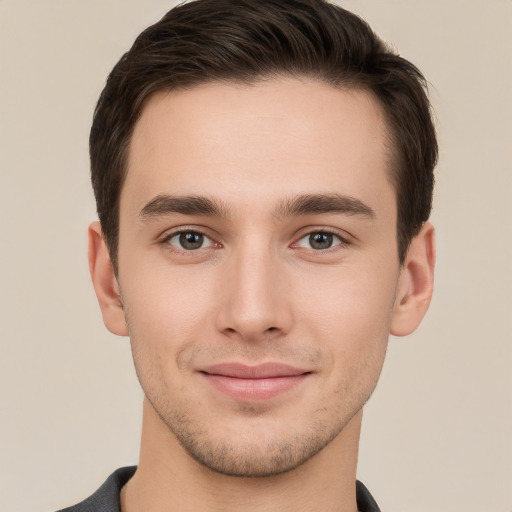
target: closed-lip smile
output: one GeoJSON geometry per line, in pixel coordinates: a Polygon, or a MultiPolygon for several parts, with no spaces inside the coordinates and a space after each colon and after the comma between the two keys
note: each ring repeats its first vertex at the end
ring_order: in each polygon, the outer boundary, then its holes
{"type": "Polygon", "coordinates": [[[276,362],[268,362],[253,366],[235,362],[227,362],[202,368],[199,372],[212,387],[235,400],[247,402],[268,400],[294,388],[310,375],[311,371],[276,362]]]}

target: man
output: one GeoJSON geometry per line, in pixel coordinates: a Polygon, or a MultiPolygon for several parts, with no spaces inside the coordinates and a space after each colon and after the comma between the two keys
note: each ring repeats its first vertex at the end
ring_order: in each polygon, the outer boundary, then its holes
{"type": "Polygon", "coordinates": [[[413,65],[389,51],[360,18],[322,0],[199,0],[178,6],[140,35],[112,72],[97,106],[90,138],[92,179],[100,221],[89,228],[89,256],[91,275],[106,326],[112,333],[130,337],[136,371],[145,395],[139,466],[117,470],[93,496],[67,511],[346,511],[376,511],[378,507],[365,487],[355,479],[362,409],[375,387],[384,360],[389,334],[404,336],[417,329],[428,307],[432,291],[435,252],[433,228],[429,222],[437,145],[422,76],[413,65]]]}

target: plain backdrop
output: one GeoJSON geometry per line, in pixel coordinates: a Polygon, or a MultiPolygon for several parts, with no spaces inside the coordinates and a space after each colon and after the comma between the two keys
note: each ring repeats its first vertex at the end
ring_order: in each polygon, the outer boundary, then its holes
{"type": "MultiPolygon", "coordinates": [[[[0,512],[50,511],[79,501],[96,489],[116,467],[137,463],[142,397],[132,366],[128,340],[110,335],[104,328],[89,278],[86,257],[86,226],[96,217],[88,173],[88,134],[94,105],[110,69],[141,30],[164,14],[175,3],[161,0],[0,0],[0,366],[1,412],[0,439],[0,512]]],[[[441,152],[433,218],[438,234],[438,262],[435,294],[430,311],[420,329],[407,339],[391,339],[387,360],[378,388],[366,409],[358,474],[374,494],[384,512],[512,512],[512,319],[512,61],[512,2],[508,0],[346,0],[340,4],[362,15],[376,31],[422,70],[431,82],[431,96],[436,112],[441,152]]]]}

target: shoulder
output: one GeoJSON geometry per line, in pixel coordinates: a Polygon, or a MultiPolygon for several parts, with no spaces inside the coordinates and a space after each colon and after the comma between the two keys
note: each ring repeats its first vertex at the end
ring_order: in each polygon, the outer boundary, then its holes
{"type": "Polygon", "coordinates": [[[358,512],[380,512],[380,509],[377,504],[370,492],[361,481],[356,481],[356,493],[358,512]]]}
{"type": "Polygon", "coordinates": [[[92,495],[77,505],[63,509],[57,512],[120,512],[119,494],[121,489],[135,473],[136,466],[130,466],[121,468],[112,473],[99,489],[92,495]]]}

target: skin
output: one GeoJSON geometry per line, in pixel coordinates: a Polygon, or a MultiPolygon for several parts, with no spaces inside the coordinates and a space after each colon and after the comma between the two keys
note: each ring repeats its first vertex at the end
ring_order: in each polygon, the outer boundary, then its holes
{"type": "Polygon", "coordinates": [[[90,226],[90,269],[106,326],[116,334],[130,336],[136,370],[145,394],[141,455],[138,471],[122,492],[122,511],[205,510],[355,511],[355,477],[362,408],[375,387],[383,364],[389,334],[406,335],[418,327],[431,298],[435,254],[433,228],[428,222],[412,242],[405,264],[399,265],[396,238],[396,197],[388,176],[387,130],[379,104],[365,91],[343,91],[318,82],[283,78],[251,85],[209,84],[183,91],[156,95],[149,100],[134,130],[120,206],[119,270],[115,277],[98,222],[90,226]],[[305,372],[299,383],[271,398],[234,398],[215,388],[203,370],[215,364],[236,362],[249,366],[272,362],[286,364],[305,372]],[[198,209],[197,202],[175,198],[204,197],[217,208],[198,209]],[[200,243],[182,246],[186,232],[200,243]]]}

